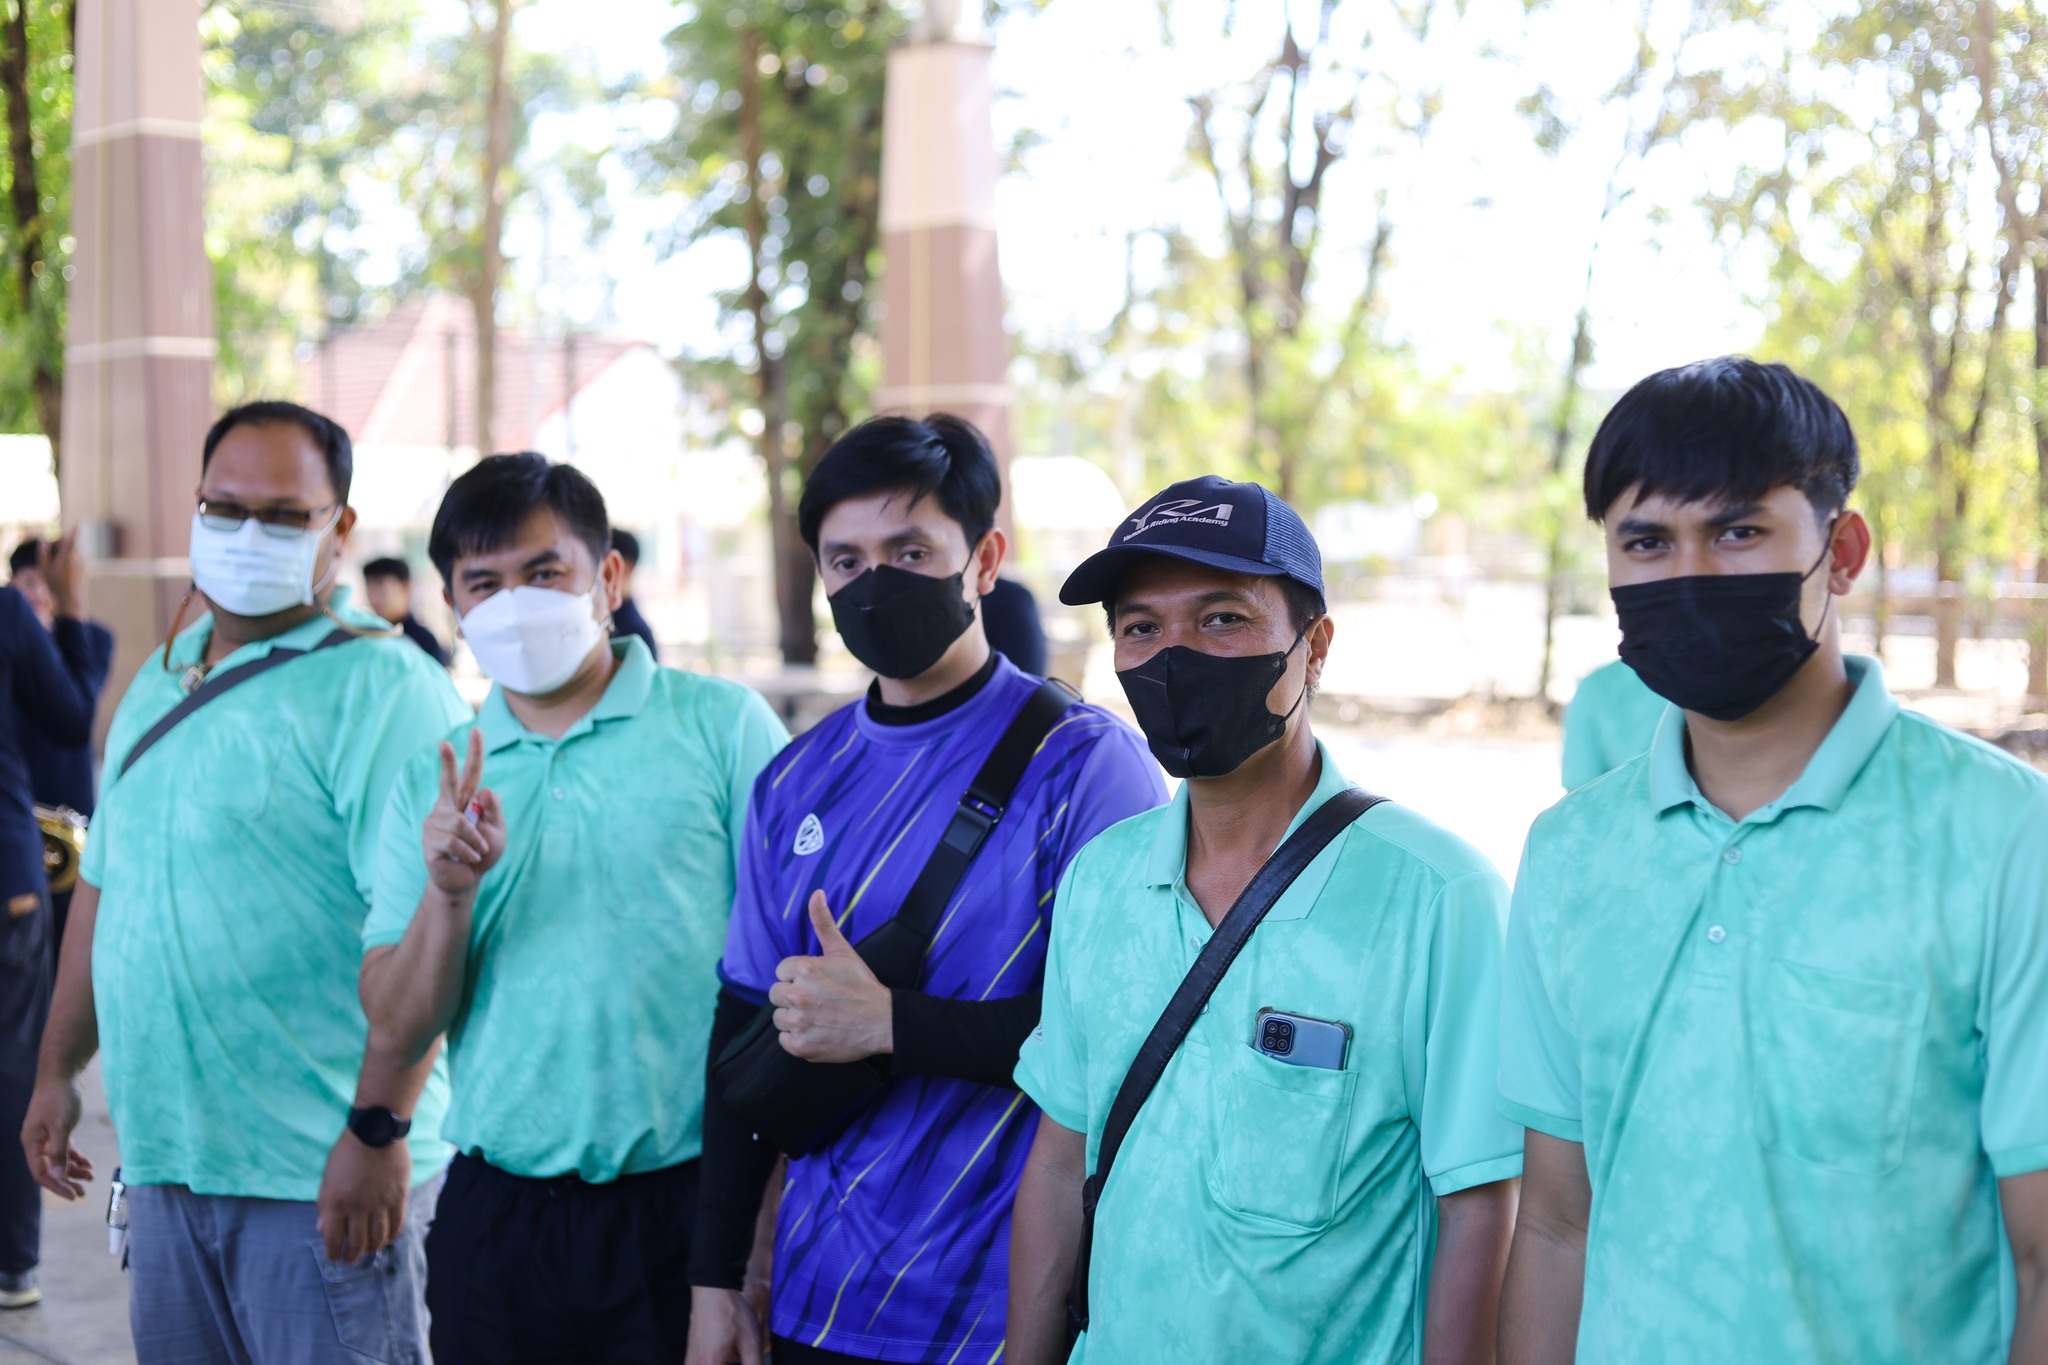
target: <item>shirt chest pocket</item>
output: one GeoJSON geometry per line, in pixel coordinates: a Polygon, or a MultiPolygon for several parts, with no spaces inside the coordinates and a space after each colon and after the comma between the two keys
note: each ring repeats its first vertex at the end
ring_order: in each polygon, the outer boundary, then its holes
{"type": "Polygon", "coordinates": [[[1749,994],[1750,1067],[1755,1135],[1766,1151],[1829,1169],[1866,1176],[1884,1175],[1903,1161],[1928,1003],[1927,991],[1909,985],[1849,976],[1789,961],[1769,961],[1749,994]]]}
{"type": "Polygon", "coordinates": [[[1216,1160],[1210,1176],[1211,1193],[1227,1210],[1313,1232],[1328,1226],[1334,1215],[1358,1079],[1354,1072],[1277,1063],[1246,1045],[1225,1048],[1215,1113],[1218,1129],[1216,1160]]]}
{"type": "Polygon", "coordinates": [[[288,738],[276,733],[261,737],[243,728],[222,725],[210,734],[189,737],[206,742],[203,752],[196,743],[190,749],[165,747],[144,757],[140,762],[186,766],[176,781],[179,805],[203,825],[210,825],[219,819],[253,820],[268,809],[277,766],[287,761],[288,738]]]}
{"type": "Polygon", "coordinates": [[[721,932],[731,899],[728,836],[722,813],[711,802],[684,797],[670,797],[640,804],[604,826],[602,833],[591,838],[593,858],[600,860],[617,888],[611,911],[616,918],[643,926],[688,927],[711,906],[721,932]]]}

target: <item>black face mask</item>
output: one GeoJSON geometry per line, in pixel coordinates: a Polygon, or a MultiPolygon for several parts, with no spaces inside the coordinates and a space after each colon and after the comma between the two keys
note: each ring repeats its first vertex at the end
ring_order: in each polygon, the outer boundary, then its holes
{"type": "Polygon", "coordinates": [[[1828,549],[1808,572],[1688,576],[1611,589],[1622,635],[1620,655],[1652,691],[1686,711],[1729,722],[1749,715],[1778,693],[1817,650],[1819,639],[1807,633],[1800,615],[1804,583],[1827,560],[1832,548],[1832,523],[1828,549]]]}
{"type": "Polygon", "coordinates": [[[877,675],[898,680],[916,677],[931,668],[975,620],[976,610],[964,600],[964,570],[943,580],[885,565],[867,570],[828,598],[837,631],[853,656],[877,675]]]}
{"type": "Polygon", "coordinates": [[[1285,673],[1291,656],[1306,631],[1284,652],[1253,656],[1214,655],[1183,646],[1169,646],[1136,667],[1117,674],[1152,753],[1168,774],[1179,778],[1225,776],[1282,735],[1301,698],[1283,715],[1272,714],[1265,700],[1285,673]]]}

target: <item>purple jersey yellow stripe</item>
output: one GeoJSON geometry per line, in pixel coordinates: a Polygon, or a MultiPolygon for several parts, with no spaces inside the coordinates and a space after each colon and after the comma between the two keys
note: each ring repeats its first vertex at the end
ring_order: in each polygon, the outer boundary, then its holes
{"type": "MultiPolygon", "coordinates": [[[[778,1226],[773,1327],[780,1336],[860,1357],[935,1365],[997,1360],[1002,1348],[1010,1204],[1036,1122],[1036,1109],[1020,1092],[946,1078],[901,1077],[827,1150],[791,1163],[778,1226]]],[[[782,957],[819,951],[804,906],[819,887],[854,942],[890,918],[937,842],[962,792],[1039,681],[1001,660],[980,692],[943,717],[911,726],[878,725],[859,702],[840,710],[786,749],[756,780],[722,974],[729,987],[750,998],[763,999],[782,957]]],[[[1068,862],[1095,833],[1164,800],[1161,774],[1136,733],[1100,708],[1076,704],[1061,719],[1027,769],[1007,813],[955,892],[936,933],[921,989],[950,999],[997,999],[1040,990],[1054,890],[1068,862]]]]}

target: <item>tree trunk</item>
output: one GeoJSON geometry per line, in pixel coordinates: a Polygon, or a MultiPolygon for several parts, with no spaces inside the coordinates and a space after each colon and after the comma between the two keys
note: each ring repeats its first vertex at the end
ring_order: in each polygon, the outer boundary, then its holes
{"type": "MultiPolygon", "coordinates": [[[[2037,260],[2032,269],[2035,394],[2032,406],[2032,422],[2036,448],[2036,522],[2037,554],[2034,577],[2037,594],[2048,590],[2048,405],[2048,343],[2048,260],[2037,260]]],[[[2048,708],[2048,598],[2036,596],[2030,604],[2028,694],[2032,706],[2048,708]]]]}
{"type": "Polygon", "coordinates": [[[738,78],[740,139],[747,192],[743,222],[749,257],[749,276],[745,297],[756,354],[756,394],[763,425],[758,441],[768,488],[772,555],[779,626],[779,646],[786,664],[809,665],[816,661],[816,626],[812,609],[813,563],[797,527],[788,456],[788,401],[783,358],[771,348],[770,304],[763,281],[767,228],[762,166],[764,151],[761,127],[760,35],[750,27],[741,33],[738,78]]]}
{"type": "Polygon", "coordinates": [[[491,74],[486,119],[486,136],[482,179],[483,209],[477,270],[470,295],[476,336],[475,379],[475,450],[480,457],[496,452],[495,423],[496,302],[504,265],[502,235],[505,200],[504,182],[510,137],[510,88],[508,56],[513,0],[490,0],[495,19],[489,41],[491,74]]]}
{"type": "Polygon", "coordinates": [[[61,471],[62,378],[61,341],[52,317],[47,327],[38,324],[47,307],[40,277],[47,268],[48,225],[43,215],[28,88],[30,58],[27,25],[28,0],[19,0],[0,20],[0,95],[4,95],[11,177],[11,206],[16,232],[14,274],[24,317],[29,321],[32,358],[30,379],[37,419],[50,443],[53,474],[61,471]]]}
{"type": "MultiPolygon", "coordinates": [[[[1552,433],[1551,474],[1554,479],[1562,476],[1567,465],[1576,406],[1585,368],[1590,359],[1590,304],[1584,301],[1577,315],[1569,360],[1552,433]]],[[[1563,606],[1565,533],[1565,520],[1571,512],[1561,509],[1556,523],[1551,529],[1547,552],[1542,653],[1535,697],[1546,705],[1554,671],[1555,627],[1563,606]]],[[[1586,294],[1589,301],[1594,259],[1589,257],[1586,294]]]]}

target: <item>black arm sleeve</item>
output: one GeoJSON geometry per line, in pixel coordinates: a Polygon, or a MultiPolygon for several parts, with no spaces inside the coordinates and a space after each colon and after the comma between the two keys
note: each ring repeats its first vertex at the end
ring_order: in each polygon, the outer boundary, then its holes
{"type": "Polygon", "coordinates": [[[898,990],[893,993],[894,1073],[956,1077],[1003,1089],[1017,1089],[1013,1074],[1022,1044],[1038,1024],[1041,1008],[1040,993],[986,1001],[958,1000],[898,990]]]}
{"type": "Polygon", "coordinates": [[[778,1153],[727,1110],[709,1066],[755,1017],[760,1007],[722,988],[718,996],[708,1052],[702,1150],[695,1228],[690,1249],[688,1276],[691,1286],[741,1290],[766,1184],[778,1153]]]}

